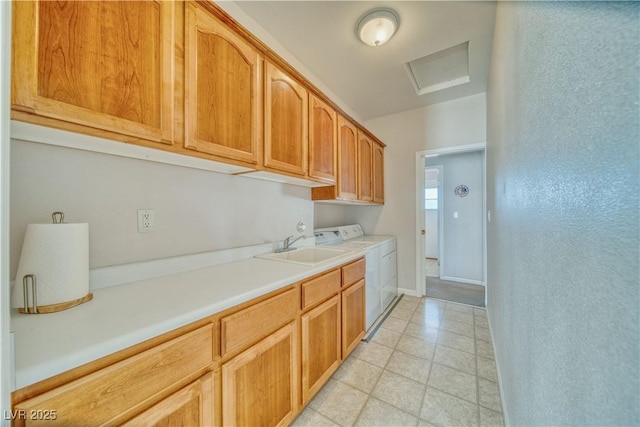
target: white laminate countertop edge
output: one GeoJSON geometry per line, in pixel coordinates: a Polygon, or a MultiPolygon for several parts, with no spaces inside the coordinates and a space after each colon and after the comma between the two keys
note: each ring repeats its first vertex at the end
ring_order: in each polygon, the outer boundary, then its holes
{"type": "MultiPolygon", "coordinates": [[[[16,309],[12,314],[12,328],[15,333],[15,365],[16,390],[95,360],[157,336],[311,276],[366,255],[368,247],[350,250],[343,255],[311,267],[303,265],[252,258],[96,290],[92,301],[62,312],[37,315],[18,314],[16,309]]],[[[372,236],[370,248],[394,237],[388,236],[372,236]]]]}

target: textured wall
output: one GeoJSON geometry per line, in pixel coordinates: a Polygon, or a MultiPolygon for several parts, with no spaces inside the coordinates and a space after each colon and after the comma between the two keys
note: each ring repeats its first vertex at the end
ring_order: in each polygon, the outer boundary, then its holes
{"type": "Polygon", "coordinates": [[[488,129],[487,143],[488,207],[493,213],[489,226],[488,309],[494,336],[506,411],[511,425],[639,425],[639,411],[639,149],[639,3],[500,2],[498,6],[487,105],[488,129]]]}
{"type": "Polygon", "coordinates": [[[296,233],[296,222],[304,220],[310,233],[313,225],[313,205],[308,188],[145,161],[40,144],[13,141],[11,157],[11,244],[12,278],[15,274],[26,227],[28,223],[49,222],[51,211],[61,210],[65,212],[67,222],[88,222],[90,229],[90,268],[100,267],[277,241],[296,233]],[[137,209],[155,208],[156,231],[151,233],[137,233],[137,209]]]}

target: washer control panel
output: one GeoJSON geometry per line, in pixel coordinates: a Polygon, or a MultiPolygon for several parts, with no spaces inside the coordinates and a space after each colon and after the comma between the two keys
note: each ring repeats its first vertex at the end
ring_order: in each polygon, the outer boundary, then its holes
{"type": "Polygon", "coordinates": [[[352,224],[354,225],[349,225],[337,227],[339,232],[341,235],[343,240],[345,241],[356,238],[361,237],[364,235],[362,228],[359,224],[352,224]]]}

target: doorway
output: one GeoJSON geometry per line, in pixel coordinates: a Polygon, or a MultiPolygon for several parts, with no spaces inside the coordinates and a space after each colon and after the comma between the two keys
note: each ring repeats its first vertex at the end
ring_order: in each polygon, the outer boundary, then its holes
{"type": "Polygon", "coordinates": [[[417,288],[424,295],[483,307],[486,301],[486,223],[484,215],[486,202],[485,193],[485,144],[474,144],[450,149],[432,150],[416,153],[416,186],[419,194],[416,204],[418,238],[416,242],[417,288]]]}
{"type": "Polygon", "coordinates": [[[425,167],[425,178],[424,183],[425,189],[424,216],[425,228],[424,249],[425,275],[428,277],[435,277],[440,278],[440,224],[442,221],[440,217],[442,203],[440,199],[442,192],[441,186],[443,174],[443,165],[434,165],[425,167]]]}

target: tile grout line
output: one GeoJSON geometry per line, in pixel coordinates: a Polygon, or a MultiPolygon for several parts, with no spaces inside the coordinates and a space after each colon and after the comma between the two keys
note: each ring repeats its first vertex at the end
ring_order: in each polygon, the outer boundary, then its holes
{"type": "MultiPolygon", "coordinates": [[[[405,321],[406,325],[401,333],[393,329],[383,328],[386,330],[398,334],[399,338],[392,347],[376,342],[376,344],[390,349],[391,353],[389,357],[385,362],[383,367],[378,366],[366,360],[361,359],[354,355],[349,355],[362,362],[381,369],[380,375],[377,379],[372,387],[370,392],[365,392],[340,380],[336,379],[336,381],[342,384],[353,388],[366,394],[366,400],[351,425],[357,423],[361,418],[368,403],[374,398],[385,404],[406,414],[413,416],[410,412],[386,401],[373,396],[373,393],[385,372],[392,373],[398,375],[424,387],[416,418],[417,422],[427,421],[421,417],[425,402],[427,391],[430,386],[429,383],[435,364],[435,354],[439,346],[463,353],[468,354],[472,354],[465,351],[449,347],[440,342],[441,336],[441,332],[445,332],[469,338],[468,336],[440,329],[445,319],[444,318],[448,308],[445,303],[442,313],[442,317],[438,316],[437,331],[437,335],[434,348],[429,359],[429,371],[424,384],[421,383],[413,378],[391,371],[387,368],[390,362],[392,355],[396,352],[402,353],[417,358],[421,357],[397,349],[400,341],[404,337],[410,337],[428,342],[428,340],[421,337],[415,337],[406,334],[407,326],[412,323],[417,323],[410,320],[398,319],[405,321]]],[[[447,395],[476,405],[476,421],[477,425],[481,425],[481,417],[480,410],[485,407],[480,404],[480,393],[479,386],[480,380],[478,364],[478,352],[476,336],[476,319],[475,312],[472,310],[472,324],[473,334],[474,358],[476,394],[476,402],[472,402],[459,396],[452,394],[437,387],[431,387],[440,392],[447,395]]],[[[426,308],[426,302],[428,299],[424,297],[411,309],[402,308],[412,313],[410,319],[413,318],[422,304],[423,312],[426,308]]],[[[472,375],[468,372],[448,365],[437,364],[439,365],[467,375],[472,375]]],[[[341,425],[332,418],[320,412],[316,411],[322,416],[339,425],[341,425]]],[[[450,310],[449,311],[455,312],[458,310],[450,310]]],[[[367,343],[360,345],[367,345],[367,343]]]]}
{"type": "MultiPolygon", "coordinates": [[[[429,373],[426,380],[424,391],[423,391],[419,410],[418,415],[417,424],[419,424],[421,420],[428,422],[422,418],[422,410],[425,404],[426,394],[429,387],[429,380],[431,376],[435,357],[435,352],[438,344],[437,344],[440,333],[440,326],[442,321],[440,318],[438,325],[438,335],[436,338],[436,343],[433,352],[432,357],[430,360],[429,369],[429,373]]],[[[423,296],[423,301],[427,300],[423,296]]]]}
{"type": "MultiPolygon", "coordinates": [[[[400,334],[401,336],[400,338],[392,348],[388,347],[392,349],[392,353],[391,354],[385,363],[384,367],[382,367],[382,371],[380,375],[373,386],[371,390],[371,392],[367,393],[367,399],[357,415],[353,424],[351,425],[356,425],[359,420],[370,399],[373,398],[379,400],[381,399],[378,399],[374,396],[372,394],[375,389],[380,381],[385,371],[391,357],[396,350],[397,345],[401,338],[404,334],[404,332],[400,334]]],[[[384,403],[395,408],[404,412],[407,412],[395,406],[388,403],[389,402],[381,401],[384,403]]],[[[387,316],[378,326],[378,329],[383,324],[385,319],[386,320],[388,316],[393,310],[390,310],[387,316]]],[[[417,305],[413,310],[413,315],[417,309],[417,305]]],[[[399,300],[393,308],[394,309],[395,309],[397,305],[400,301],[399,300]]],[[[368,344],[371,342],[367,341],[362,341],[366,344],[368,344]]],[[[360,360],[365,363],[370,363],[365,361],[358,358],[360,360]]],[[[381,344],[375,343],[382,346],[384,346],[385,345],[381,344]]],[[[419,416],[418,414],[417,421],[419,420],[419,416]]],[[[374,367],[376,365],[370,364],[374,367]]],[[[376,331],[377,333],[377,329],[376,327],[376,331]]]]}

